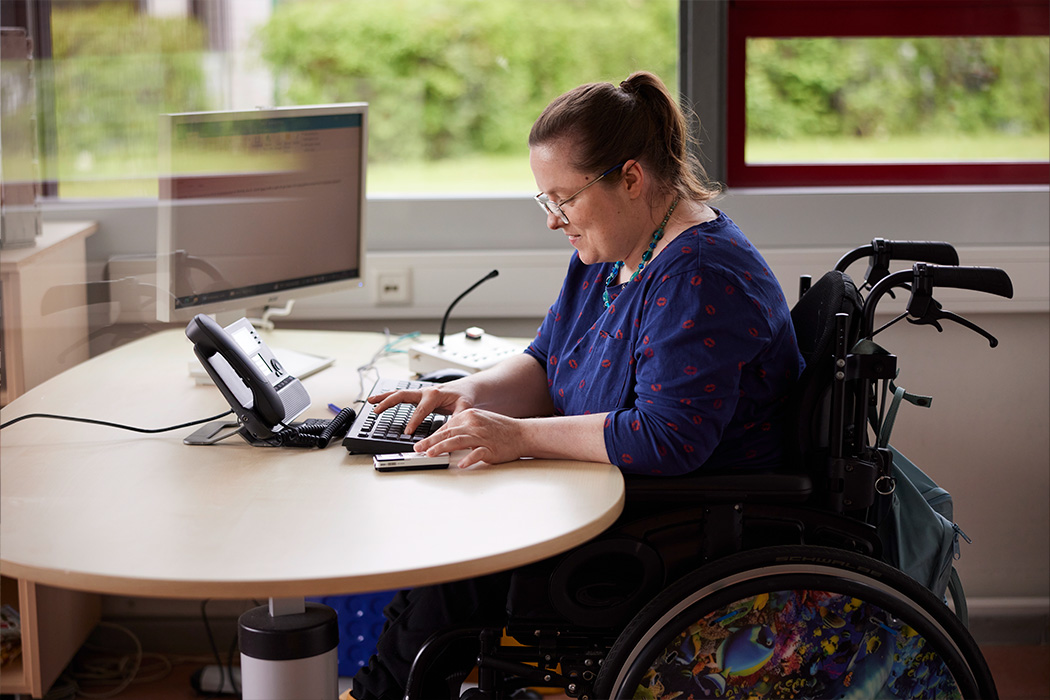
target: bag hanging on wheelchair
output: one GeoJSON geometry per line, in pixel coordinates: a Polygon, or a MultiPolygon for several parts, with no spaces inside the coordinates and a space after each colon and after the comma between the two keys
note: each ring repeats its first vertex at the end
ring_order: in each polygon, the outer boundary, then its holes
{"type": "MultiPolygon", "coordinates": [[[[933,397],[909,393],[887,378],[883,385],[882,413],[878,416],[872,411],[871,420],[877,439],[877,448],[889,462],[890,491],[879,491],[889,494],[889,507],[876,518],[877,531],[883,546],[882,560],[902,571],[942,599],[953,583],[951,592],[956,604],[965,607],[960,584],[952,575],[952,562],[958,557],[958,538],[960,534],[969,541],[953,520],[953,502],[950,494],[888,442],[901,404],[906,402],[921,408],[931,408],[933,397]]],[[[887,351],[867,338],[857,343],[853,351],[865,355],[890,355],[887,351]]]]}
{"type": "Polygon", "coordinates": [[[896,449],[889,445],[892,456],[892,474],[896,482],[889,513],[878,528],[884,549],[883,559],[910,576],[940,597],[945,596],[958,548],[958,538],[961,532],[953,520],[953,504],[951,495],[896,449]]]}

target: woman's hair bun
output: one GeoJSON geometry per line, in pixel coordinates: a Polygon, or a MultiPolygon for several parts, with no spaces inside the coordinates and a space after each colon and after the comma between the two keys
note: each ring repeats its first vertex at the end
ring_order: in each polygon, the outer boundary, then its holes
{"type": "MultiPolygon", "coordinates": [[[[717,191],[708,186],[701,166],[689,149],[689,125],[677,101],[658,77],[649,71],[637,71],[618,84],[603,82],[582,85],[560,96],[550,103],[534,124],[529,136],[529,148],[568,137],[573,145],[573,168],[583,172],[602,172],[612,164],[632,159],[643,161],[660,189],[674,192],[697,201],[708,201],[717,191]]],[[[615,182],[615,175],[606,182],[615,182]]]]}
{"type": "Polygon", "coordinates": [[[633,73],[620,83],[620,87],[627,92],[636,93],[647,88],[654,88],[661,91],[666,91],[665,87],[658,77],[647,71],[638,71],[633,73]]]}
{"type": "Polygon", "coordinates": [[[644,85],[644,74],[640,73],[634,73],[626,79],[621,82],[618,86],[626,93],[632,95],[637,94],[644,85]]]}

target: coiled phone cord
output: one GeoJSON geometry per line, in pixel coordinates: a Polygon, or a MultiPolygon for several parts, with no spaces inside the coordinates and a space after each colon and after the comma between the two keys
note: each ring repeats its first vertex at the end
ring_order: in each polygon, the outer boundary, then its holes
{"type": "Polygon", "coordinates": [[[333,439],[341,438],[345,436],[356,417],[356,413],[352,408],[346,407],[341,409],[335,417],[328,421],[318,420],[311,420],[294,427],[287,428],[279,432],[273,440],[277,446],[287,447],[326,448],[333,439]]]}

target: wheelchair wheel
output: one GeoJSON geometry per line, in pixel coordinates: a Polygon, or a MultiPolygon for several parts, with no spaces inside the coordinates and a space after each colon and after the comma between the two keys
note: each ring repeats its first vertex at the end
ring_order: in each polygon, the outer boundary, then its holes
{"type": "Polygon", "coordinates": [[[648,699],[702,697],[757,698],[997,698],[993,680],[974,640],[950,609],[919,584],[897,570],[871,558],[841,550],[803,545],[760,549],[734,555],[702,567],[672,585],[638,613],[610,649],[595,684],[595,697],[648,699]]]}

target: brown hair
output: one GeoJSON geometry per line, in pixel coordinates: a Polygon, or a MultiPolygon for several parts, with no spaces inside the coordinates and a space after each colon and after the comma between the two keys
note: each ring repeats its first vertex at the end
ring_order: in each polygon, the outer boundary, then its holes
{"type": "MultiPolygon", "coordinates": [[[[658,191],[673,192],[686,199],[706,202],[719,194],[720,188],[707,180],[703,167],[690,149],[692,140],[685,115],[662,81],[654,73],[635,72],[617,87],[609,83],[591,83],[580,86],[558,97],[550,103],[533,125],[529,138],[529,148],[567,138],[574,146],[574,168],[583,172],[601,173],[619,163],[634,159],[642,162],[656,180],[658,191]]],[[[613,183],[620,173],[611,173],[606,179],[613,183]]]]}

